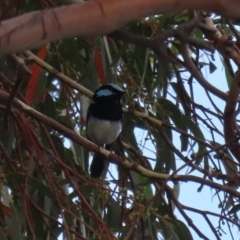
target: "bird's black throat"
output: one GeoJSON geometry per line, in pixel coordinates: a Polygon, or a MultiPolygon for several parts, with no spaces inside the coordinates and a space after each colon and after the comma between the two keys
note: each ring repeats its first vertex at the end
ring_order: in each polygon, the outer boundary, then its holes
{"type": "Polygon", "coordinates": [[[91,103],[88,110],[88,118],[90,115],[92,116],[99,119],[113,121],[117,121],[122,119],[122,108],[120,102],[120,100],[116,99],[116,97],[119,98],[118,96],[110,96],[108,97],[100,98],[91,103]]]}

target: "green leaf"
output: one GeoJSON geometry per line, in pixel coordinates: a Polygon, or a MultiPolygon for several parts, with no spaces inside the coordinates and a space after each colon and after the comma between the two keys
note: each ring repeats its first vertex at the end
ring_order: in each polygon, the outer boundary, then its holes
{"type": "Polygon", "coordinates": [[[214,73],[217,68],[213,62],[211,60],[209,63],[209,71],[211,75],[213,73],[213,71],[214,73]]]}
{"type": "MultiPolygon", "coordinates": [[[[169,174],[172,169],[174,172],[175,166],[175,157],[171,148],[169,148],[165,140],[162,135],[163,134],[159,134],[159,131],[155,131],[151,129],[151,133],[154,138],[154,144],[156,144],[156,164],[154,170],[155,171],[160,173],[164,173],[169,174]]],[[[172,139],[172,131],[169,129],[163,129],[164,132],[171,141],[172,139]]],[[[157,119],[161,119],[160,114],[158,114],[157,117],[157,119]]]]}
{"type": "MultiPolygon", "coordinates": [[[[185,121],[185,116],[180,112],[179,108],[170,101],[166,99],[162,98],[159,98],[158,101],[161,106],[165,111],[166,113],[170,118],[176,126],[178,128],[185,132],[187,131],[187,129],[185,121]]],[[[180,135],[181,143],[181,151],[186,151],[188,146],[188,138],[186,135],[182,134],[180,135]]]]}
{"type": "Polygon", "coordinates": [[[63,139],[56,135],[52,134],[50,135],[51,137],[51,139],[59,155],[63,160],[65,156],[64,154],[65,150],[64,152],[65,148],[63,143],[63,139]]]}
{"type": "Polygon", "coordinates": [[[67,38],[69,39],[64,39],[63,38],[62,43],[60,46],[60,53],[63,59],[67,61],[63,61],[64,64],[66,68],[67,71],[69,68],[68,64],[71,63],[71,68],[78,68],[76,69],[83,71],[86,66],[83,64],[86,60],[85,55],[85,51],[83,50],[84,46],[83,44],[83,40],[79,38],[67,38]]]}
{"type": "MultiPolygon", "coordinates": [[[[166,204],[162,197],[163,196],[156,196],[155,198],[154,196],[153,204],[153,208],[156,209],[156,213],[160,215],[158,216],[172,216],[172,212],[170,212],[170,210],[168,206],[166,206],[166,204]]],[[[156,218],[156,217],[154,214],[152,217],[152,220],[156,218]]]]}
{"type": "Polygon", "coordinates": [[[159,136],[156,141],[157,141],[157,161],[155,166],[154,171],[161,173],[164,173],[169,174],[171,170],[173,170],[174,167],[175,157],[172,151],[167,145],[165,141],[162,137],[159,136]],[[161,138],[161,142],[160,140],[161,138]]]}
{"type": "Polygon", "coordinates": [[[229,212],[227,213],[230,214],[235,214],[240,211],[240,204],[236,204],[238,205],[233,206],[229,212]]]}
{"type": "Polygon", "coordinates": [[[153,195],[152,186],[151,188],[151,183],[148,178],[141,175],[135,172],[131,172],[132,179],[134,184],[134,188],[137,189],[139,188],[146,198],[147,199],[151,198],[153,195]]]}
{"type": "Polygon", "coordinates": [[[117,202],[112,198],[111,198],[108,205],[107,209],[108,209],[106,218],[107,222],[107,226],[110,228],[114,229],[114,231],[119,231],[122,227],[121,221],[121,217],[120,206],[118,202],[117,202]]]}
{"type": "MultiPolygon", "coordinates": [[[[192,133],[192,135],[201,140],[204,142],[205,142],[205,138],[202,132],[197,124],[196,124],[190,119],[184,116],[184,121],[187,127],[192,133]]],[[[196,154],[200,154],[200,155],[206,152],[206,146],[203,144],[197,141],[198,147],[198,152],[197,150],[196,154]]],[[[201,162],[204,156],[203,154],[201,157],[197,157],[195,164],[199,165],[201,162]]]]}
{"type": "Polygon", "coordinates": [[[7,238],[7,237],[3,231],[1,227],[0,230],[0,239],[3,240],[9,240],[9,238],[7,238]]]}
{"type": "Polygon", "coordinates": [[[157,240],[159,239],[158,236],[157,230],[155,224],[155,218],[153,221],[152,218],[149,216],[147,216],[144,221],[145,233],[145,239],[148,240],[157,240]]]}
{"type": "Polygon", "coordinates": [[[196,28],[194,32],[195,37],[199,39],[203,39],[204,36],[202,31],[201,30],[196,28]]]}
{"type": "Polygon", "coordinates": [[[174,225],[172,224],[173,220],[170,218],[166,216],[162,217],[161,216],[160,222],[159,224],[162,231],[162,235],[164,236],[164,239],[179,240],[180,240],[175,232],[174,225]]]}
{"type": "MultiPolygon", "coordinates": [[[[44,197],[45,195],[52,199],[53,198],[53,194],[49,187],[44,184],[39,180],[35,178],[28,176],[28,186],[32,188],[32,190],[36,191],[36,190],[40,192],[44,197]]],[[[14,186],[14,181],[19,182],[25,183],[26,179],[26,175],[17,173],[7,173],[6,176],[9,182],[12,182],[14,186]]]]}
{"type": "MultiPolygon", "coordinates": [[[[179,198],[180,190],[180,183],[175,183],[173,186],[173,192],[177,200],[179,198]]],[[[173,210],[174,212],[175,206],[175,205],[172,201],[173,210]]]]}
{"type": "MultiPolygon", "coordinates": [[[[238,169],[236,163],[235,165],[235,160],[234,160],[226,147],[219,149],[214,156],[214,158],[216,158],[220,160],[224,167],[227,175],[233,177],[238,177],[238,169]]],[[[227,184],[229,186],[235,189],[239,188],[238,187],[238,183],[237,185],[234,181],[232,182],[229,181],[227,184]]],[[[216,142],[210,141],[211,145],[212,145],[217,148],[221,147],[222,145],[216,142]]]]}
{"type": "Polygon", "coordinates": [[[225,61],[221,58],[222,62],[224,66],[225,74],[227,82],[229,89],[230,89],[233,79],[233,78],[229,70],[228,66],[225,61]]]}
{"type": "Polygon", "coordinates": [[[5,123],[4,119],[0,119],[0,140],[3,145],[3,146],[5,150],[8,154],[11,154],[13,150],[13,144],[15,137],[14,129],[13,128],[12,120],[10,118],[9,121],[7,122],[8,126],[8,129],[6,126],[6,121],[5,123]]]}
{"type": "Polygon", "coordinates": [[[129,143],[136,149],[138,149],[138,146],[136,138],[134,133],[135,125],[135,121],[131,116],[127,115],[123,117],[125,118],[124,119],[122,125],[123,125],[121,135],[124,139],[125,141],[129,143]]]}
{"type": "Polygon", "coordinates": [[[19,240],[23,239],[21,231],[22,226],[23,226],[24,219],[23,215],[24,217],[22,210],[23,212],[23,208],[18,208],[12,204],[10,204],[11,210],[12,208],[11,218],[9,222],[9,230],[11,234],[12,239],[15,240],[19,240]]]}
{"type": "Polygon", "coordinates": [[[204,169],[208,171],[209,171],[209,159],[207,155],[205,155],[204,158],[204,169]]]}
{"type": "Polygon", "coordinates": [[[184,239],[185,240],[193,240],[193,238],[189,229],[182,221],[178,220],[174,220],[174,225],[173,227],[179,239],[180,240],[184,239]]]}
{"type": "Polygon", "coordinates": [[[47,116],[53,119],[56,119],[56,109],[54,101],[52,97],[49,93],[46,93],[45,99],[44,103],[40,103],[39,106],[40,108],[42,113],[47,116]]]}
{"type": "Polygon", "coordinates": [[[41,71],[40,75],[38,80],[36,89],[34,93],[34,101],[38,102],[39,97],[40,97],[44,94],[46,94],[46,87],[48,80],[46,75],[46,71],[41,71]]]}
{"type": "Polygon", "coordinates": [[[185,224],[181,221],[169,218],[170,217],[162,217],[159,224],[161,229],[162,229],[162,233],[165,238],[165,239],[180,240],[193,240],[191,233],[185,224]]]}

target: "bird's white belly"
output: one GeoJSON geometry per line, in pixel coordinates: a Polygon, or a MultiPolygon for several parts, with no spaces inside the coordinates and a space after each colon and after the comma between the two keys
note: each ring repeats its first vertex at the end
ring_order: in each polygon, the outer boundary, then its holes
{"type": "Polygon", "coordinates": [[[100,146],[113,143],[117,138],[121,131],[122,127],[121,121],[113,121],[102,120],[92,117],[90,117],[88,121],[87,128],[87,135],[89,139],[90,140],[100,146]]]}

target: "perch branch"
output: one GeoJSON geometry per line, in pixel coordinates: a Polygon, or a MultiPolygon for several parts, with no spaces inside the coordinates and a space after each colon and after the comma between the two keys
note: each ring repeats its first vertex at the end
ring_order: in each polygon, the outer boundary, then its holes
{"type": "MultiPolygon", "coordinates": [[[[236,191],[232,188],[226,185],[222,185],[209,180],[191,175],[177,175],[171,176],[167,174],[163,174],[151,171],[141,166],[134,162],[130,162],[129,160],[121,158],[115,154],[110,152],[103,148],[99,148],[98,146],[81,136],[76,133],[72,130],[62,125],[56,121],[38,112],[19,100],[14,98],[13,102],[13,106],[17,109],[25,113],[35,119],[51,127],[73,141],[89,150],[102,153],[106,158],[109,161],[116,164],[121,165],[146,177],[149,177],[153,179],[165,180],[178,181],[183,181],[185,182],[190,181],[203,184],[212,188],[215,188],[219,190],[227,193],[234,197],[240,198],[240,193],[236,191]]],[[[0,101],[6,104],[9,98],[9,94],[5,92],[0,90],[0,101]]],[[[206,174],[210,177],[218,179],[223,177],[227,179],[229,178],[227,175],[215,173],[210,173],[206,174]]]]}

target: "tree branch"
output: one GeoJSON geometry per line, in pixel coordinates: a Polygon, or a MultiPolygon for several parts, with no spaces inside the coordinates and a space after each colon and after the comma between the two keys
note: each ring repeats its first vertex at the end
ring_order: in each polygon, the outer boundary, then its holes
{"type": "Polygon", "coordinates": [[[107,34],[123,26],[129,22],[146,16],[168,12],[176,9],[181,10],[187,9],[191,10],[196,9],[209,12],[215,12],[222,15],[233,18],[240,18],[240,2],[237,0],[200,0],[148,0],[123,0],[119,1],[115,0],[92,0],[87,2],[74,4],[69,6],[60,7],[47,10],[32,12],[1,22],[0,29],[0,53],[5,53],[17,52],[37,47],[55,40],[75,36],[94,36],[107,34]]]}
{"type": "Polygon", "coordinates": [[[240,132],[238,126],[236,122],[236,113],[235,111],[240,91],[240,72],[238,71],[235,76],[232,83],[227,99],[225,108],[224,113],[224,127],[225,141],[229,146],[229,148],[232,153],[239,162],[240,162],[240,145],[238,141],[240,132]]]}
{"type": "MultiPolygon", "coordinates": [[[[212,188],[215,188],[221,191],[223,191],[235,197],[240,198],[240,193],[234,189],[226,185],[222,185],[209,180],[198,177],[191,175],[173,175],[163,174],[148,170],[134,162],[130,162],[129,160],[121,158],[115,154],[110,152],[103,148],[100,148],[96,145],[85,138],[79,135],[72,130],[62,125],[56,121],[38,112],[22,102],[15,98],[13,99],[13,105],[19,110],[25,113],[35,119],[51,127],[78,144],[94,152],[99,152],[103,154],[109,161],[119,165],[122,165],[132,171],[138,172],[140,174],[146,177],[151,177],[149,178],[155,179],[175,181],[183,181],[185,182],[190,181],[203,184],[212,188]]],[[[0,90],[0,101],[6,104],[9,98],[9,94],[5,92],[0,90]]],[[[208,173],[208,176],[218,179],[220,178],[231,179],[229,176],[223,174],[213,173],[208,173]]],[[[234,178],[236,181],[238,179],[234,178]]]]}
{"type": "Polygon", "coordinates": [[[186,44],[182,44],[182,54],[184,61],[186,69],[190,70],[189,71],[192,75],[204,89],[206,89],[214,95],[225,101],[227,97],[227,94],[221,91],[217,88],[209,83],[204,77],[197,67],[193,63],[189,54],[188,45],[186,44]]]}

